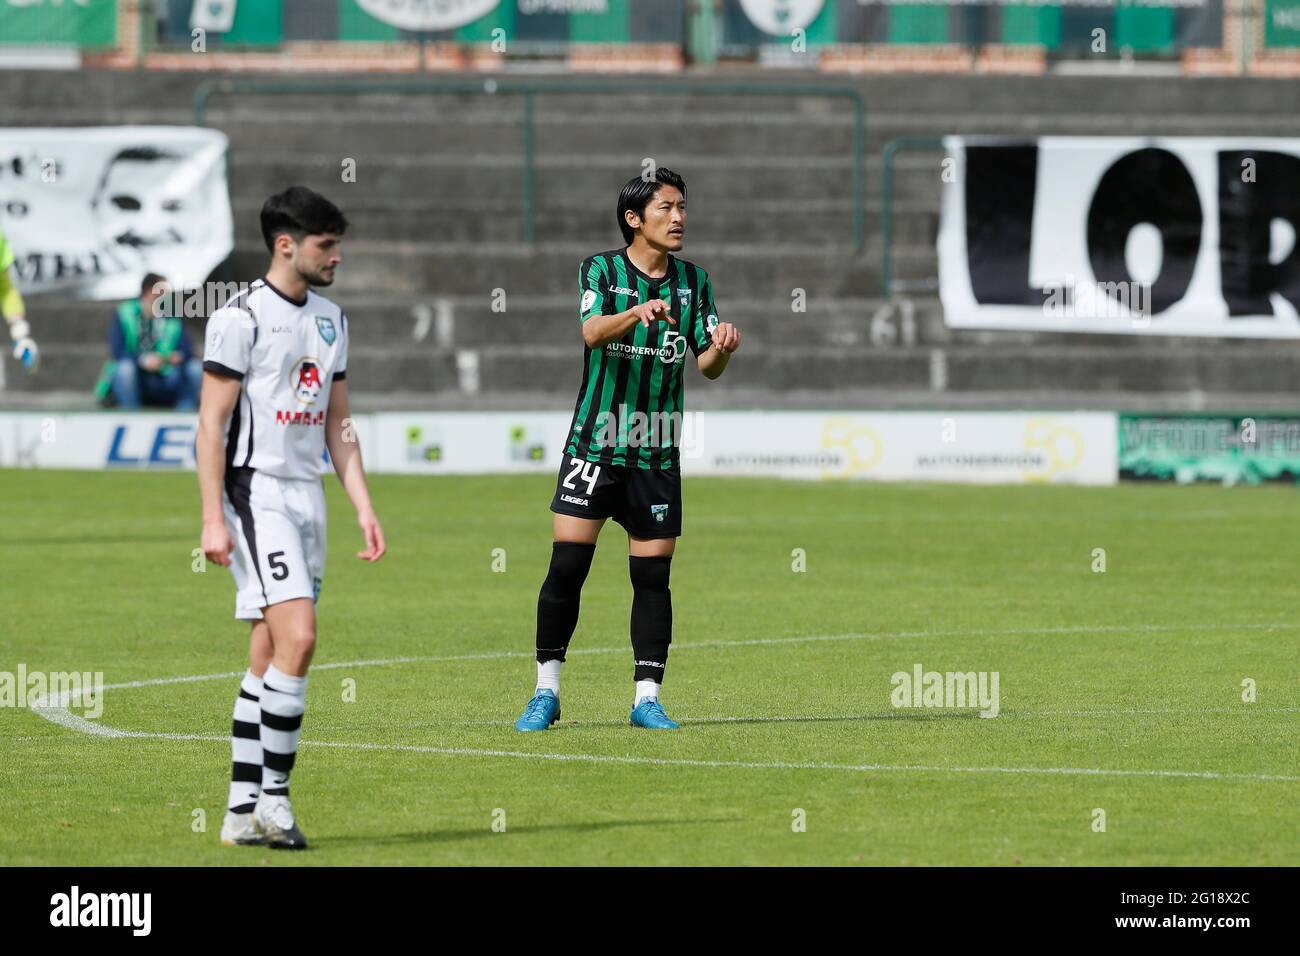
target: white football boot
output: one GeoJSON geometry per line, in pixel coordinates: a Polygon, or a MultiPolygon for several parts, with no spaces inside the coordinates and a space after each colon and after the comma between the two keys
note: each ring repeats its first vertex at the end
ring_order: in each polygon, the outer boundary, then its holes
{"type": "Polygon", "coordinates": [[[239,814],[227,810],[223,822],[220,835],[222,843],[227,846],[242,845],[261,845],[265,843],[265,838],[257,826],[253,812],[239,814]]]}
{"type": "Polygon", "coordinates": [[[302,832],[298,829],[289,799],[286,795],[270,795],[263,793],[259,797],[252,815],[257,826],[264,836],[266,845],[273,848],[288,849],[307,849],[307,842],[302,832]]]}

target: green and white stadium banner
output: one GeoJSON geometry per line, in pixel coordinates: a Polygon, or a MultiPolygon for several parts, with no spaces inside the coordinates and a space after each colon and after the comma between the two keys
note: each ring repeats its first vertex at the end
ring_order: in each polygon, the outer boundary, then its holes
{"type": "Polygon", "coordinates": [[[1227,484],[1257,484],[1269,481],[1300,483],[1300,417],[1284,415],[1189,414],[1185,415],[1124,414],[1119,417],[1119,476],[1127,479],[1172,480],[1181,483],[1212,481],[1227,484]]]}
{"type": "Polygon", "coordinates": [[[1264,46],[1270,48],[1283,48],[1300,46],[1300,0],[1265,0],[1264,19],[1264,46]]]}
{"type": "MultiPolygon", "coordinates": [[[[1047,483],[1110,485],[1117,480],[1116,416],[1112,413],[958,412],[759,412],[708,411],[688,414],[678,423],[683,473],[819,480],[868,480],[1030,484],[1047,483]]],[[[551,473],[558,467],[569,432],[570,412],[388,412],[353,416],[369,471],[416,474],[551,473]]],[[[193,414],[112,412],[61,414],[0,412],[0,466],[91,469],[192,469],[196,420],[193,414]]]]}
{"type": "Polygon", "coordinates": [[[486,44],[503,40],[508,49],[560,51],[573,44],[665,43],[679,45],[685,41],[685,0],[168,0],[164,37],[172,44],[189,44],[191,28],[204,26],[210,42],[225,46],[274,47],[287,41],[396,42],[426,41],[486,44]]]}
{"type": "Polygon", "coordinates": [[[1186,47],[1221,47],[1223,43],[1223,0],[1062,0],[1053,4],[1020,0],[918,0],[722,0],[721,43],[725,54],[738,55],[767,47],[788,46],[797,39],[809,48],[839,44],[971,44],[1037,45],[1052,50],[1116,55],[1124,50],[1165,55],[1186,47]],[[1104,46],[1097,48],[1097,30],[1101,30],[1104,46]]]}
{"type": "Polygon", "coordinates": [[[0,46],[68,46],[89,49],[112,48],[117,42],[118,0],[0,0],[0,46]]]}

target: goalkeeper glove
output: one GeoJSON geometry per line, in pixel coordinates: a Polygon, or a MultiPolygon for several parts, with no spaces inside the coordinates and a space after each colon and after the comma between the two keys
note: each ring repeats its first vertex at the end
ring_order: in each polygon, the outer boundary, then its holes
{"type": "Polygon", "coordinates": [[[28,373],[35,373],[39,365],[39,350],[37,345],[31,337],[29,324],[23,319],[10,325],[10,333],[14,343],[13,354],[15,360],[20,361],[28,373]]]}

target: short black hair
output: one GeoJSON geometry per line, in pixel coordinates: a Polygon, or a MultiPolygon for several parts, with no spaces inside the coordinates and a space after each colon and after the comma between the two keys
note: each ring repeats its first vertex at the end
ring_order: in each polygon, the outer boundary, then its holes
{"type": "Polygon", "coordinates": [[[626,222],[625,213],[630,210],[643,218],[646,206],[662,185],[673,186],[681,192],[683,199],[686,199],[687,189],[684,179],[674,171],[663,167],[657,167],[652,178],[638,176],[628,181],[620,192],[617,208],[617,217],[620,230],[626,243],[630,244],[635,239],[635,232],[626,222]]]}
{"type": "Polygon", "coordinates": [[[293,186],[268,198],[262,208],[260,215],[261,230],[268,250],[273,251],[275,237],[286,232],[297,242],[307,235],[330,233],[341,235],[346,231],[347,221],[340,209],[323,196],[304,186],[293,186]]]}
{"type": "Polygon", "coordinates": [[[151,292],[158,283],[166,283],[166,278],[158,273],[150,272],[143,277],[141,284],[141,295],[151,292]]]}

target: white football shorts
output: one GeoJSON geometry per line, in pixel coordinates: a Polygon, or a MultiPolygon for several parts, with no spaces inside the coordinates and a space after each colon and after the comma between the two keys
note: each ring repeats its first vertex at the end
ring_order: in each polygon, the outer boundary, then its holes
{"type": "Polygon", "coordinates": [[[323,489],[319,479],[287,479],[244,468],[227,469],[223,498],[225,521],[236,546],[231,555],[231,569],[237,585],[235,618],[242,620],[261,620],[263,607],[298,598],[318,600],[324,570],[326,542],[326,515],[323,489]]]}

